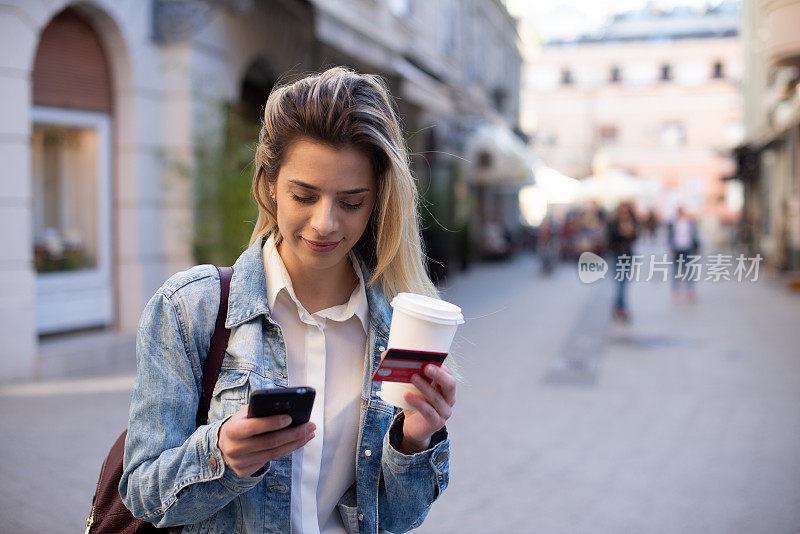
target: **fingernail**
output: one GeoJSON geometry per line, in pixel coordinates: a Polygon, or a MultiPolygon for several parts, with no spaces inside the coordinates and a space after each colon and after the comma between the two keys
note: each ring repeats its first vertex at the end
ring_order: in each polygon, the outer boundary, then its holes
{"type": "Polygon", "coordinates": [[[281,417],[281,423],[284,427],[285,426],[291,423],[291,416],[285,415],[281,417]]]}
{"type": "Polygon", "coordinates": [[[433,365],[428,365],[426,369],[426,370],[431,377],[435,376],[438,371],[438,367],[437,367],[433,365]]]}

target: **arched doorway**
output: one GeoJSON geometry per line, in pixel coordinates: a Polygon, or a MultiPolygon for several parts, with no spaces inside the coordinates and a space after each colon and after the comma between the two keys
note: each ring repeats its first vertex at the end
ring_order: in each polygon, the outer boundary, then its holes
{"type": "Polygon", "coordinates": [[[33,204],[33,245],[36,271],[36,332],[41,335],[109,325],[113,321],[111,185],[113,89],[108,60],[99,36],[87,19],[74,9],[66,9],[54,17],[42,32],[36,53],[33,72],[32,144],[33,204]]]}

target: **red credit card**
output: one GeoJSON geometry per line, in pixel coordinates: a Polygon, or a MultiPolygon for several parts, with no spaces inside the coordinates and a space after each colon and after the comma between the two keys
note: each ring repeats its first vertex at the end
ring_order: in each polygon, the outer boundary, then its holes
{"type": "Polygon", "coordinates": [[[439,366],[443,363],[448,353],[433,352],[401,349],[389,349],[382,360],[372,379],[374,381],[404,382],[411,383],[411,377],[415,374],[422,374],[423,367],[428,364],[439,366]]]}

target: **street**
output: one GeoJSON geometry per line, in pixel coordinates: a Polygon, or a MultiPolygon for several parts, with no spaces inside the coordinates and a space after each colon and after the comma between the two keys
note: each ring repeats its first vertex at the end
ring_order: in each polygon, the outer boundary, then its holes
{"type": "MultiPolygon", "coordinates": [[[[764,273],[758,282],[700,283],[697,304],[671,302],[669,285],[659,280],[634,283],[629,287],[632,322],[624,326],[610,322],[612,280],[585,285],[578,280],[576,264],[564,264],[548,277],[541,275],[535,257],[522,255],[506,263],[481,264],[450,279],[442,297],[461,306],[466,319],[453,344],[461,380],[455,412],[448,426],[452,439],[450,488],[434,505],[419,533],[723,533],[800,533],[800,298],[764,273]]],[[[126,424],[131,372],[110,377],[3,386],[0,390],[1,413],[0,518],[5,533],[79,532],[84,528],[100,466],[107,449],[126,424]]]]}

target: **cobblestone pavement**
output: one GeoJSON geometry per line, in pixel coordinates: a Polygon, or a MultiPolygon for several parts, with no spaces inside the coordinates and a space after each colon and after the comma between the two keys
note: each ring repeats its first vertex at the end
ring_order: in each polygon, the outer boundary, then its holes
{"type": "MultiPolygon", "coordinates": [[[[443,297],[462,305],[467,319],[454,344],[462,377],[455,414],[449,426],[453,441],[451,483],[418,533],[800,533],[800,307],[800,298],[765,277],[757,283],[701,283],[698,304],[673,304],[669,298],[669,287],[664,282],[633,283],[629,289],[633,321],[623,326],[609,322],[612,283],[580,284],[574,265],[564,265],[549,277],[540,276],[534,258],[524,256],[511,262],[481,265],[452,279],[443,297]]],[[[126,423],[131,375],[80,380],[70,379],[0,387],[0,427],[0,524],[4,533],[82,532],[103,455],[126,423]]]]}

